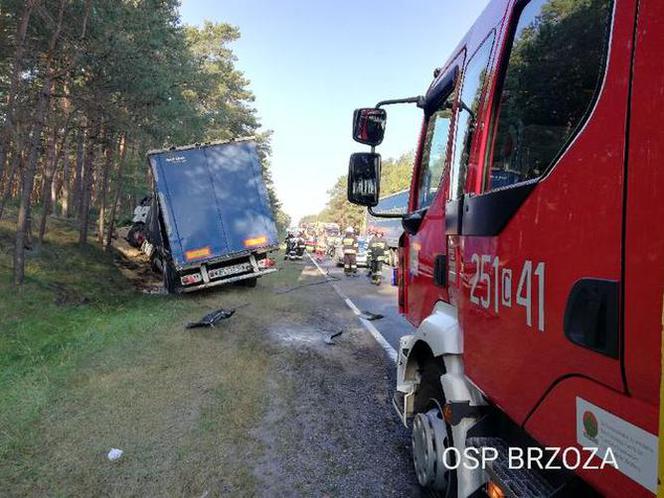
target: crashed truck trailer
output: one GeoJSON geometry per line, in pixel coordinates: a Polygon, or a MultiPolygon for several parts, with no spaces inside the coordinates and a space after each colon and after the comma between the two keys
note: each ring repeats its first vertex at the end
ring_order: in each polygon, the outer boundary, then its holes
{"type": "Polygon", "coordinates": [[[230,142],[188,146],[148,152],[148,160],[153,179],[154,194],[147,222],[147,242],[144,247],[154,267],[162,273],[166,289],[171,293],[186,292],[237,281],[254,286],[258,278],[276,271],[268,253],[278,249],[277,231],[262,173],[255,142],[248,139],[230,142]]]}

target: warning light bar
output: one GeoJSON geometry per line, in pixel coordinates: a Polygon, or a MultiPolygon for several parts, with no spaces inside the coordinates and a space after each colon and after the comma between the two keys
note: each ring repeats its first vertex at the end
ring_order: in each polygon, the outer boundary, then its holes
{"type": "Polygon", "coordinates": [[[198,259],[210,256],[211,250],[209,246],[201,248],[190,250],[185,252],[185,257],[187,261],[192,261],[190,260],[198,259]]]}
{"type": "Polygon", "coordinates": [[[247,247],[253,247],[263,245],[267,243],[267,237],[266,235],[262,235],[257,237],[251,238],[244,240],[244,246],[247,247]]]}

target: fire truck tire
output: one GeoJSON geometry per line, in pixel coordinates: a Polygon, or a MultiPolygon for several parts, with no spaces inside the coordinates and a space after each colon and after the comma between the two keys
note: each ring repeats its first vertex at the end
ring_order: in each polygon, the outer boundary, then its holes
{"type": "Polygon", "coordinates": [[[449,430],[439,408],[437,406],[427,411],[418,414],[413,418],[412,443],[413,460],[416,475],[419,483],[423,488],[433,491],[444,492],[449,490],[452,477],[450,467],[455,465],[453,454],[444,450],[452,446],[449,430]]]}
{"type": "Polygon", "coordinates": [[[443,456],[445,449],[454,446],[451,429],[442,416],[442,408],[446,402],[440,379],[445,370],[443,363],[433,358],[424,356],[420,358],[418,370],[421,379],[414,401],[414,415],[411,438],[414,468],[420,485],[431,494],[437,494],[441,496],[455,496],[456,490],[456,472],[446,465],[454,466],[454,454],[447,451],[447,456],[443,456]]]}

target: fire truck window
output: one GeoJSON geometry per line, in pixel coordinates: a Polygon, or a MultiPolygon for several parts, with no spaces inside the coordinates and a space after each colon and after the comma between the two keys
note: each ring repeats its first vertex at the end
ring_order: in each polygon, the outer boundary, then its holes
{"type": "Polygon", "coordinates": [[[611,0],[588,0],[573,2],[557,0],[532,0],[522,11],[516,29],[500,98],[498,116],[494,131],[491,168],[488,180],[489,190],[504,187],[541,176],[556,159],[579,127],[590,109],[602,80],[611,18],[611,0]]]}
{"type": "Polygon", "coordinates": [[[429,118],[422,154],[422,160],[418,186],[418,208],[424,208],[429,206],[433,200],[439,188],[447,160],[447,150],[451,112],[452,98],[448,98],[441,108],[429,118]]]}
{"type": "Polygon", "coordinates": [[[465,70],[462,89],[458,102],[458,111],[454,155],[450,177],[450,199],[459,199],[464,193],[467,168],[478,114],[480,110],[481,97],[487,75],[487,69],[493,43],[494,36],[492,33],[476,51],[469,62],[465,70]]]}

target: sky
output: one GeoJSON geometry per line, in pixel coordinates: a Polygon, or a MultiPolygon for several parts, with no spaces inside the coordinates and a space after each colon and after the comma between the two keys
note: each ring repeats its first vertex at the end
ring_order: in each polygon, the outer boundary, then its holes
{"type": "MultiPolygon", "coordinates": [[[[200,25],[204,20],[229,23],[239,27],[242,37],[231,46],[238,59],[236,67],[245,74],[256,97],[255,105],[263,128],[273,130],[271,164],[276,190],[285,210],[295,223],[304,215],[317,213],[326,205],[327,191],[346,170],[351,152],[366,151],[368,147],[354,142],[351,137],[352,112],[357,107],[371,107],[381,100],[422,95],[431,81],[434,68],[442,66],[489,0],[182,0],[181,19],[185,24],[200,25]]],[[[385,158],[396,157],[415,148],[422,119],[421,112],[413,105],[389,106],[385,140],[377,150],[385,158]]]]}

